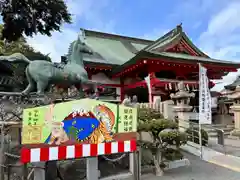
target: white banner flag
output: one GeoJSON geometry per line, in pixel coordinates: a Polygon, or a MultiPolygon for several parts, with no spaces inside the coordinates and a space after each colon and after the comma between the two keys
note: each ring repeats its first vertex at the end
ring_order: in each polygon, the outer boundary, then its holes
{"type": "Polygon", "coordinates": [[[148,88],[149,98],[149,103],[152,103],[152,93],[151,80],[150,73],[146,78],[145,76],[145,80],[148,88]]]}
{"type": "Polygon", "coordinates": [[[212,123],[212,119],[211,100],[211,96],[209,86],[209,81],[207,75],[207,69],[199,64],[199,123],[202,124],[210,124],[212,123]]]}

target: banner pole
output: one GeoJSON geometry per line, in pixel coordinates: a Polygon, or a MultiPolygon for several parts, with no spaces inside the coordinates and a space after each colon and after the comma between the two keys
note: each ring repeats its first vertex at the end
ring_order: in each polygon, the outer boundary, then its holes
{"type": "MultiPolygon", "coordinates": [[[[202,153],[202,138],[201,129],[202,129],[200,121],[200,111],[199,112],[199,138],[200,152],[200,158],[202,159],[203,158],[202,153]]],[[[201,65],[199,62],[199,93],[202,93],[200,92],[201,88],[201,79],[200,81],[201,75],[201,65]]],[[[200,107],[201,99],[200,98],[200,94],[199,96],[199,107],[200,107]]],[[[198,109],[200,110],[200,108],[198,109]]]]}
{"type": "Polygon", "coordinates": [[[151,74],[147,74],[149,75],[146,77],[145,76],[145,81],[147,85],[149,98],[149,103],[151,106],[152,102],[152,89],[151,85],[152,87],[151,82],[151,74]]]}

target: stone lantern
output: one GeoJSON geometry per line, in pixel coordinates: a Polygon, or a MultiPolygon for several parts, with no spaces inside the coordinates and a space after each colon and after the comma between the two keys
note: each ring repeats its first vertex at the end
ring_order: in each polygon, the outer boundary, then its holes
{"type": "Polygon", "coordinates": [[[191,111],[193,107],[189,105],[190,103],[190,99],[195,97],[195,95],[194,93],[190,93],[187,91],[185,89],[183,82],[181,82],[178,84],[178,88],[179,90],[177,93],[173,94],[170,95],[171,99],[173,100],[175,105],[174,109],[178,118],[179,122],[179,129],[183,131],[185,131],[189,126],[189,121],[191,115],[192,117],[192,112],[189,111],[191,111]]]}
{"type": "Polygon", "coordinates": [[[175,111],[182,111],[180,112],[184,111],[187,112],[191,111],[192,107],[192,106],[188,105],[190,104],[190,99],[196,96],[195,95],[194,93],[190,93],[186,91],[184,86],[183,82],[180,82],[178,85],[178,87],[179,91],[177,93],[173,94],[170,95],[171,98],[174,102],[176,106],[174,107],[175,111]]]}
{"type": "Polygon", "coordinates": [[[236,136],[240,137],[240,85],[238,85],[232,94],[228,96],[231,99],[233,99],[233,104],[230,108],[231,110],[234,114],[234,129],[231,133],[232,136],[236,136]]]}

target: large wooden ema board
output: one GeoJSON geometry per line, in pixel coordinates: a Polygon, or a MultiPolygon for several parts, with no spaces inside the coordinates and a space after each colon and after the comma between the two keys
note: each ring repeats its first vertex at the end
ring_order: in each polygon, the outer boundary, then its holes
{"type": "Polygon", "coordinates": [[[91,99],[84,99],[79,100],[27,109],[24,110],[23,115],[22,140],[21,161],[24,163],[46,161],[91,157],[110,154],[132,152],[136,151],[137,109],[91,99]]]}

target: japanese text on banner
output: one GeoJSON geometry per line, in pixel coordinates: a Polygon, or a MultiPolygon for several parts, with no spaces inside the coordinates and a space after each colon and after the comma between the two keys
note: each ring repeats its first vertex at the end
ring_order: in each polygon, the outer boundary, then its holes
{"type": "Polygon", "coordinates": [[[199,123],[202,124],[210,124],[212,123],[212,119],[211,102],[211,98],[210,91],[208,86],[209,82],[207,75],[207,69],[203,67],[199,64],[199,123]]]}

